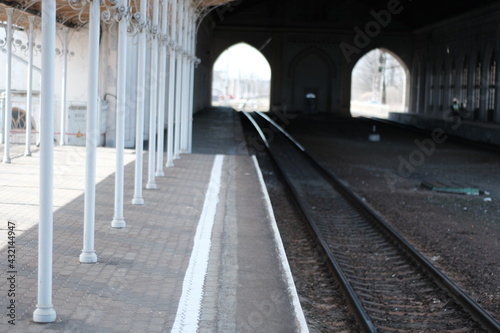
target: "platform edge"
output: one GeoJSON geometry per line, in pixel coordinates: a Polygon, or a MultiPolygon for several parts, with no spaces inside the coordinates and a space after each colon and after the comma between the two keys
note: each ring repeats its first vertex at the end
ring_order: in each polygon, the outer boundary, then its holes
{"type": "Polygon", "coordinates": [[[260,185],[261,191],[263,195],[264,202],[270,221],[276,246],[288,288],[288,292],[292,300],[294,310],[298,328],[300,333],[308,333],[309,329],[303,312],[293,278],[284,247],[277,224],[269,195],[259,164],[255,155],[251,155],[260,185]]]}

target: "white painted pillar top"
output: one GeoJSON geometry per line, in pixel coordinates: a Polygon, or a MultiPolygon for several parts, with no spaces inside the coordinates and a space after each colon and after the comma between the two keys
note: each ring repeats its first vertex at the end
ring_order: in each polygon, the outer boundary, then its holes
{"type": "Polygon", "coordinates": [[[177,0],[171,0],[171,19],[170,40],[170,44],[174,52],[176,48],[176,44],[178,40],[177,35],[177,27],[178,23],[177,18],[178,17],[177,12],[177,0]]]}

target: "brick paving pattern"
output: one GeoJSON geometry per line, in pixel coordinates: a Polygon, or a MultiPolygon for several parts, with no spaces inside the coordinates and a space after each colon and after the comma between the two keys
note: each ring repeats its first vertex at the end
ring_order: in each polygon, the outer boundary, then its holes
{"type": "MultiPolygon", "coordinates": [[[[79,258],[83,245],[84,185],[85,175],[85,147],[54,147],[54,213],[53,302],[57,315],[56,323],[40,324],[31,321],[37,299],[38,215],[38,178],[39,152],[34,148],[32,157],[23,157],[24,146],[11,145],[12,164],[0,164],[0,255],[2,275],[0,282],[0,308],[4,314],[0,323],[0,332],[170,332],[174,322],[196,230],[203,205],[218,144],[230,141],[223,149],[223,153],[234,152],[242,154],[225,156],[220,197],[214,223],[208,269],[199,317],[199,332],[298,332],[297,319],[293,311],[291,298],[264,206],[256,170],[243,145],[224,133],[219,134],[220,142],[211,141],[206,154],[182,155],[173,168],[165,168],[166,177],[156,177],[157,190],[143,190],[145,206],[132,205],[135,155],[133,150],[126,150],[124,216],[127,228],[113,230],[115,150],[110,148],[98,148],[95,233],[95,248],[98,259],[97,264],[80,264],[79,258]],[[15,222],[16,274],[15,286],[16,325],[9,325],[7,314],[9,282],[7,278],[7,221],[15,222]]],[[[144,180],[147,180],[147,153],[145,154],[144,180]]],[[[233,131],[241,139],[240,128],[233,131]]]]}

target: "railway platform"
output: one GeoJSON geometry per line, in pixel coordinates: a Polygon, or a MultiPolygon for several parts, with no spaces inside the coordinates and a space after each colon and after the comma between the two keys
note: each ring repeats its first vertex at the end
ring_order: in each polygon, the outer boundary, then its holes
{"type": "Polygon", "coordinates": [[[303,315],[263,181],[256,160],[247,153],[238,119],[226,110],[214,109],[194,116],[193,153],[180,156],[172,168],[165,168],[165,176],[156,178],[157,190],[143,190],[145,205],[132,205],[135,150],[126,150],[124,213],[127,228],[115,229],[110,226],[113,216],[115,151],[111,148],[98,148],[95,235],[95,246],[98,262],[94,264],[81,264],[79,258],[83,244],[85,147],[55,146],[54,161],[53,304],[57,314],[56,322],[45,324],[33,323],[32,317],[37,301],[38,177],[39,154],[34,146],[32,157],[23,156],[24,146],[11,146],[12,164],[0,164],[0,253],[2,272],[0,306],[2,313],[0,324],[0,332],[295,332],[308,332],[307,325],[303,315]],[[15,258],[7,256],[8,226],[15,232],[15,258]],[[12,304],[16,305],[14,310],[7,308],[12,304]],[[8,267],[12,258],[14,267],[8,267]]]}

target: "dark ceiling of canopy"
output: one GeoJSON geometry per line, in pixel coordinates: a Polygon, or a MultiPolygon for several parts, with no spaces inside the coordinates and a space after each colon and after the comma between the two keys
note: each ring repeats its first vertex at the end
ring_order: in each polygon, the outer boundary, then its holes
{"type": "Polygon", "coordinates": [[[310,1],[304,0],[236,0],[213,11],[212,15],[219,25],[267,26],[272,27],[298,27],[347,28],[365,24],[374,19],[373,13],[380,13],[389,7],[396,8],[398,12],[390,16],[390,23],[386,28],[392,30],[412,30],[422,28],[452,18],[460,18],[462,15],[477,11],[498,11],[500,7],[500,1],[486,0],[396,0],[314,0],[310,1]]]}

